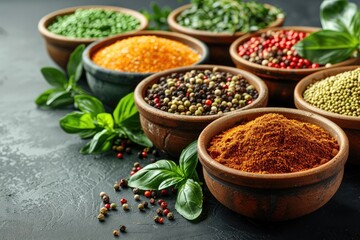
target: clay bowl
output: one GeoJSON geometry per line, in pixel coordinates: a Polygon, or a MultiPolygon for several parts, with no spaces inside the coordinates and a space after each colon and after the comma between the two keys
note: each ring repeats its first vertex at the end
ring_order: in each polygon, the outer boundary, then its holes
{"type": "MultiPolygon", "coordinates": [[[[234,66],[229,54],[228,49],[231,43],[241,36],[242,36],[246,33],[241,32],[237,32],[233,34],[229,33],[217,33],[206,31],[196,30],[184,27],[177,23],[176,19],[179,14],[185,10],[191,7],[191,4],[188,4],[173,10],[169,15],[167,19],[168,24],[170,29],[175,32],[183,33],[198,39],[204,42],[208,45],[210,52],[210,59],[211,63],[223,65],[234,66]]],[[[269,27],[273,27],[282,26],[285,19],[284,15],[277,18],[274,22],[269,25],[269,27]]],[[[273,6],[268,4],[264,4],[270,8],[273,8],[273,6]]]]}
{"type": "MultiPolygon", "coordinates": [[[[293,107],[293,94],[296,84],[304,77],[315,72],[340,66],[356,65],[360,60],[360,58],[351,58],[340,63],[334,64],[329,67],[321,67],[314,69],[281,69],[259,65],[259,64],[249,62],[238,55],[237,52],[238,46],[241,45],[247,41],[252,37],[258,36],[267,31],[269,29],[264,29],[252,34],[245,35],[239,38],[231,44],[229,51],[232,59],[236,67],[249,71],[262,78],[269,88],[269,104],[272,106],[282,106],[293,107]]],[[[311,27],[293,26],[286,27],[273,28],[271,29],[276,31],[281,30],[293,30],[311,33],[321,29],[311,27]]]]}
{"type": "Polygon", "coordinates": [[[235,74],[242,74],[247,81],[254,86],[259,93],[259,96],[252,104],[248,105],[241,109],[232,112],[235,112],[253,108],[264,107],[267,105],[267,88],[261,79],[252,74],[245,71],[230,67],[211,65],[199,65],[197,66],[186,67],[169,70],[152,75],[141,82],[136,88],[134,92],[135,103],[140,114],[141,125],[145,133],[157,148],[175,157],[179,157],[182,150],[193,141],[196,140],[201,131],[211,122],[220,117],[230,114],[230,112],[216,115],[196,116],[187,116],[177,115],[159,110],[146,103],[144,99],[148,87],[157,82],[158,82],[161,77],[166,76],[175,72],[186,72],[195,69],[204,70],[208,69],[210,70],[217,66],[219,71],[228,72],[235,74]]]}
{"type": "Polygon", "coordinates": [[[208,58],[208,49],[206,45],[197,39],[182,34],[163,31],[143,31],[139,32],[124,34],[104,39],[93,43],[86,48],[83,54],[83,62],[88,84],[94,95],[111,107],[115,107],[120,99],[127,94],[133,91],[138,83],[153,73],[145,73],[123,72],[115,70],[110,70],[96,65],[91,59],[93,54],[102,48],[111,45],[117,41],[136,36],[143,36],[148,35],[161,37],[180,42],[190,47],[200,54],[201,58],[194,65],[206,62],[208,58]]]}
{"type": "Polygon", "coordinates": [[[295,109],[281,108],[259,108],[239,112],[223,117],[209,124],[201,133],[198,140],[198,156],[203,168],[204,177],[206,184],[210,191],[220,203],[232,210],[243,215],[251,218],[269,221],[281,221],[296,218],[310,213],[318,209],[330,200],[338,189],[342,180],[344,172],[344,165],[348,156],[348,140],[342,129],[334,123],[327,119],[319,115],[295,109]],[[238,125],[241,121],[249,121],[268,113],[279,113],[290,119],[295,119],[304,122],[308,122],[319,126],[326,130],[337,140],[340,147],[338,154],[332,159],[326,163],[317,167],[299,172],[278,174],[265,174],[245,172],[230,168],[223,165],[212,159],[207,151],[207,147],[212,137],[225,130],[238,125]]]}
{"type": "Polygon", "coordinates": [[[130,9],[112,6],[107,6],[90,5],[86,6],[80,6],[63,9],[50,13],[42,18],[41,19],[38,24],[38,29],[45,41],[46,47],[49,55],[53,61],[61,67],[65,69],[70,55],[73,51],[78,45],[83,44],[88,45],[93,42],[99,40],[98,38],[71,38],[64,36],[52,33],[47,28],[56,18],[58,16],[68,15],[74,13],[76,9],[82,9],[97,8],[109,10],[116,11],[130,15],[136,18],[140,21],[140,26],[135,30],[130,32],[135,32],[143,30],[148,26],[148,20],[144,15],[139,12],[130,9]]]}
{"type": "Polygon", "coordinates": [[[314,73],[302,79],[296,86],[294,93],[294,98],[295,106],[299,109],[315,113],[325,117],[329,119],[337,124],[342,127],[346,134],[349,140],[349,156],[348,163],[360,164],[360,117],[355,117],[342,115],[326,111],[318,108],[312,105],[305,101],[303,97],[303,93],[306,89],[308,85],[315,82],[326,78],[346,71],[350,71],[360,67],[360,66],[349,66],[345,67],[339,67],[325,70],[314,73]]]}

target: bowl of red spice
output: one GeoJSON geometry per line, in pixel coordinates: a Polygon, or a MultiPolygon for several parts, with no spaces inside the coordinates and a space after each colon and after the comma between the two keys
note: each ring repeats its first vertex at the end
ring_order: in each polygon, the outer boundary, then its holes
{"type": "Polygon", "coordinates": [[[142,81],[136,88],[134,92],[135,103],[140,114],[140,120],[144,132],[157,148],[177,158],[183,149],[193,141],[197,139],[201,131],[211,122],[230,113],[258,107],[265,107],[267,104],[267,87],[261,79],[254,75],[245,71],[231,67],[212,65],[198,65],[168,70],[152,75],[142,81]]]}
{"type": "Polygon", "coordinates": [[[198,140],[198,156],[203,168],[204,179],[210,191],[220,203],[232,210],[250,218],[272,221],[280,221],[297,218],[315,211],[327,203],[339,188],[344,174],[344,166],[348,156],[349,147],[347,137],[343,130],[333,122],[319,115],[301,110],[284,108],[259,108],[234,113],[216,120],[209,124],[201,133],[198,140]]]}
{"type": "Polygon", "coordinates": [[[88,84],[94,95],[106,103],[110,106],[116,106],[119,100],[124,96],[135,89],[136,85],[151,74],[174,68],[199,64],[206,62],[208,58],[208,50],[206,45],[197,39],[182,34],[163,31],[142,31],[104,39],[88,46],[83,53],[83,62],[88,84]]]}
{"type": "Polygon", "coordinates": [[[45,41],[47,51],[52,60],[61,67],[65,69],[70,55],[78,45],[83,44],[87,45],[102,38],[122,34],[126,32],[134,32],[144,30],[148,25],[148,20],[144,15],[137,11],[130,9],[112,6],[91,5],[85,6],[78,6],[59,10],[52,12],[41,18],[38,24],[38,29],[45,41]]]}
{"type": "Polygon", "coordinates": [[[349,139],[349,163],[360,164],[360,80],[360,66],[349,66],[345,67],[339,67],[317,72],[310,75],[302,79],[296,86],[294,93],[294,99],[296,107],[299,109],[315,113],[324,116],[342,127],[349,139]]]}
{"type": "Polygon", "coordinates": [[[298,42],[310,34],[319,30],[319,28],[296,26],[289,26],[285,27],[281,27],[261,30],[255,33],[242,36],[232,43],[229,50],[231,57],[236,67],[249,71],[263,78],[269,89],[269,104],[273,106],[282,106],[293,107],[293,92],[297,83],[304,77],[315,72],[322,70],[340,66],[355,65],[359,62],[359,58],[350,58],[342,62],[333,65],[329,64],[321,65],[312,62],[299,56],[293,46],[298,42]]]}

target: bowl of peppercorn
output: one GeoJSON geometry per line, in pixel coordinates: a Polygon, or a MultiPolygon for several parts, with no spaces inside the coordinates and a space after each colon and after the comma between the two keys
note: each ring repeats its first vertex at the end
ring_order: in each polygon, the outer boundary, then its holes
{"type": "Polygon", "coordinates": [[[196,65],[206,62],[208,58],[208,48],[204,43],[196,39],[183,34],[163,31],[141,31],[107,38],[93,43],[84,50],[82,58],[88,84],[94,95],[111,107],[115,107],[121,98],[135,89],[136,85],[151,74],[178,67],[196,65]]]}
{"type": "Polygon", "coordinates": [[[245,71],[231,67],[212,65],[199,65],[174,69],[155,74],[150,76],[139,83],[134,92],[135,103],[140,114],[140,120],[144,132],[157,148],[177,158],[183,149],[189,144],[197,138],[200,133],[209,123],[222,116],[246,109],[264,107],[267,105],[267,87],[261,79],[254,75],[245,71]]]}
{"type": "Polygon", "coordinates": [[[293,47],[296,43],[302,40],[310,34],[319,30],[319,28],[296,26],[289,26],[285,27],[281,27],[261,30],[255,33],[246,35],[239,38],[231,44],[229,51],[232,59],[236,67],[246,70],[255,74],[263,79],[269,88],[269,105],[274,106],[294,107],[293,100],[293,94],[296,84],[304,77],[315,72],[326,69],[341,66],[355,65],[359,62],[359,58],[350,58],[342,62],[333,65],[329,64],[321,65],[311,62],[307,59],[300,57],[293,47]]]}
{"type": "Polygon", "coordinates": [[[125,8],[110,6],[87,5],[89,6],[80,6],[63,9],[52,12],[41,18],[38,24],[38,29],[45,41],[47,51],[52,60],[61,67],[65,69],[70,55],[78,45],[83,44],[87,45],[102,38],[122,34],[126,32],[134,32],[144,30],[148,25],[148,20],[144,15],[137,11],[125,8]]]}
{"type": "Polygon", "coordinates": [[[254,2],[232,1],[230,5],[229,2],[212,0],[210,1],[194,1],[190,4],[185,5],[173,10],[168,16],[167,21],[170,29],[175,32],[183,33],[196,38],[208,44],[210,52],[210,61],[214,64],[233,66],[228,50],[231,43],[241,36],[248,32],[270,27],[277,27],[283,25],[285,18],[284,13],[278,8],[272,5],[254,2]]]}
{"type": "Polygon", "coordinates": [[[317,72],[302,79],[296,86],[294,93],[294,100],[297,108],[321,115],[336,123],[343,128],[349,139],[350,152],[349,153],[349,163],[360,164],[360,96],[360,66],[349,66],[345,67],[339,67],[317,72]]]}
{"type": "Polygon", "coordinates": [[[209,190],[218,201],[231,210],[250,218],[268,221],[282,221],[297,218],[312,213],[328,202],[337,191],[342,181],[344,172],[344,166],[348,157],[349,146],[347,137],[343,130],[333,122],[319,115],[297,109],[283,108],[258,108],[238,112],[218,119],[209,124],[201,133],[198,139],[198,156],[203,169],[204,180],[209,190]]]}

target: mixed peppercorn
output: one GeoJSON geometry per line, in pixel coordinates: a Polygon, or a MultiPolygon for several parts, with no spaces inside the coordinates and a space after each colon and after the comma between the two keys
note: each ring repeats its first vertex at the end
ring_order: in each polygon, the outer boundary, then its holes
{"type": "Polygon", "coordinates": [[[250,62],[269,67],[284,69],[294,69],[317,68],[321,65],[317,63],[313,63],[308,60],[301,57],[299,55],[294,49],[294,45],[310,34],[302,31],[286,30],[275,31],[269,30],[259,36],[253,37],[241,45],[238,46],[238,52],[239,56],[250,62]]]}
{"type": "Polygon", "coordinates": [[[159,81],[148,88],[144,99],[147,103],[156,108],[166,112],[183,115],[194,116],[220,114],[236,110],[250,104],[258,97],[258,93],[254,86],[250,84],[240,74],[234,75],[230,73],[220,71],[216,68],[209,70],[193,70],[183,73],[176,73],[160,78],[159,81]]]}

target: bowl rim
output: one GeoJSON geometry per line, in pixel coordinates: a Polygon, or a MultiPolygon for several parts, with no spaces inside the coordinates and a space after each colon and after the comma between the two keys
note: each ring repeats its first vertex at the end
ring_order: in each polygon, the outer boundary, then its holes
{"type": "MultiPolygon", "coordinates": [[[[46,27],[58,16],[66,15],[74,13],[78,9],[89,9],[93,8],[100,9],[110,10],[124,13],[132,16],[139,20],[140,24],[138,28],[131,31],[125,32],[126,33],[131,33],[139,31],[146,29],[149,23],[148,19],[141,13],[133,9],[114,6],[106,5],[83,5],[79,6],[75,6],[57,10],[47,14],[40,19],[38,23],[38,30],[44,37],[55,40],[60,41],[75,43],[90,43],[107,37],[99,38],[71,38],[61,35],[50,32],[46,27]]],[[[112,36],[116,36],[124,34],[123,32],[112,36]]]]}
{"type": "Polygon", "coordinates": [[[268,89],[264,81],[256,75],[245,70],[240,69],[233,67],[219,65],[203,64],[183,67],[171,69],[151,75],[140,82],[135,89],[134,94],[135,103],[140,107],[140,111],[144,111],[149,114],[157,116],[161,116],[162,120],[167,120],[171,121],[175,119],[177,121],[194,123],[199,122],[212,121],[220,117],[225,116],[234,112],[241,111],[250,108],[255,105],[260,104],[268,95],[268,89]],[[244,76],[247,81],[250,78],[260,86],[260,89],[257,89],[259,94],[258,98],[249,105],[245,106],[243,108],[230,112],[220,114],[222,115],[215,114],[213,115],[197,116],[177,115],[163,111],[152,106],[145,102],[143,95],[146,87],[153,81],[163,76],[169,75],[176,72],[184,72],[192,70],[201,70],[212,69],[216,66],[220,71],[229,72],[236,72],[244,76]]]}
{"type": "MultiPolygon", "coordinates": [[[[212,122],[200,133],[197,146],[199,159],[204,169],[211,169],[210,174],[217,173],[215,177],[219,178],[228,183],[230,178],[237,179],[241,179],[246,181],[253,187],[261,187],[266,181],[266,185],[270,188],[283,188],[284,182],[285,180],[289,185],[294,184],[297,186],[301,186],[320,181],[319,172],[328,172],[330,176],[339,164],[343,166],[346,162],[349,150],[349,144],[347,136],[341,128],[333,122],[320,115],[297,109],[272,107],[268,108],[260,108],[241,111],[220,118],[212,122]],[[307,170],[289,173],[269,174],[265,174],[240,171],[221,164],[211,158],[207,151],[207,146],[209,142],[205,142],[204,135],[211,128],[215,128],[222,125],[222,123],[229,119],[239,119],[242,117],[246,118],[247,114],[257,113],[256,112],[264,114],[269,113],[277,113],[281,114],[285,112],[289,114],[294,114],[302,117],[302,119],[312,118],[321,121],[336,132],[339,138],[337,141],[339,144],[339,151],[336,156],[327,162],[319,166],[307,170]],[[311,176],[315,176],[316,180],[303,180],[311,176]],[[219,169],[225,173],[223,175],[219,174],[219,169]],[[340,157],[345,155],[347,157],[340,157]]],[[[217,131],[216,134],[224,130],[230,128],[225,128],[217,131]]],[[[212,135],[209,140],[213,137],[212,135]]]]}
{"type": "Polygon", "coordinates": [[[353,61],[357,59],[356,57],[351,57],[348,59],[339,63],[333,64],[327,67],[323,66],[316,68],[294,69],[284,69],[265,66],[250,62],[241,57],[237,54],[237,50],[238,46],[248,40],[252,37],[258,36],[265,32],[270,31],[268,30],[274,31],[289,30],[302,31],[306,32],[311,33],[321,30],[321,28],[308,26],[284,26],[282,27],[274,27],[263,29],[253,33],[249,33],[240,37],[233,42],[230,46],[229,51],[230,55],[234,62],[238,62],[240,64],[244,65],[248,68],[255,69],[256,71],[269,72],[276,72],[285,74],[290,73],[300,74],[307,75],[315,72],[340,66],[349,65],[353,63],[353,61]]]}
{"type": "MultiPolygon", "coordinates": [[[[189,8],[193,5],[191,3],[189,4],[183,5],[177,8],[170,12],[167,19],[169,26],[176,30],[176,31],[185,33],[193,36],[202,37],[218,38],[225,37],[237,37],[245,34],[247,33],[241,32],[230,33],[228,32],[213,32],[202,30],[197,30],[185,27],[177,23],[176,18],[180,13],[189,8]]],[[[276,20],[269,24],[266,28],[275,26],[280,25],[284,22],[285,18],[284,14],[281,18],[278,13],[276,20]]],[[[264,6],[271,8],[275,8],[276,6],[270,4],[264,3],[264,6]]]]}
{"type": "MultiPolygon", "coordinates": [[[[88,67],[96,70],[96,71],[114,75],[125,75],[141,77],[148,77],[148,76],[157,73],[151,72],[145,73],[129,72],[125,72],[117,70],[113,70],[102,67],[96,64],[92,61],[90,57],[90,53],[93,48],[99,46],[97,45],[106,44],[103,46],[108,46],[113,43],[114,43],[118,40],[133,37],[140,36],[151,35],[164,38],[171,36],[184,40],[184,39],[190,41],[195,44],[201,49],[202,53],[199,53],[200,59],[196,62],[189,66],[194,66],[206,61],[209,56],[209,51],[207,45],[201,41],[197,39],[187,35],[179,33],[171,32],[157,30],[151,31],[153,30],[143,30],[145,31],[140,31],[128,33],[123,34],[105,38],[94,42],[87,46],[84,51],[82,57],[85,69],[88,67]]],[[[193,48],[182,42],[178,40],[174,40],[184,44],[193,49],[193,48]]],[[[105,81],[107,79],[102,79],[105,81]]]]}
{"type": "Polygon", "coordinates": [[[294,100],[295,106],[299,109],[308,111],[316,113],[325,117],[337,123],[342,127],[347,128],[356,129],[360,130],[360,117],[351,116],[343,115],[331,112],[318,108],[307,102],[305,100],[303,97],[304,92],[310,83],[314,83],[323,80],[323,75],[330,76],[334,76],[341,73],[348,71],[354,70],[360,68],[360,65],[355,65],[351,66],[346,66],[333,68],[328,70],[326,69],[309,75],[300,80],[297,84],[294,91],[294,100]]]}

